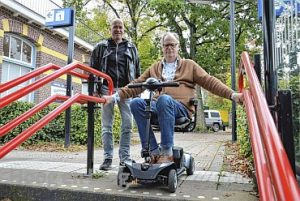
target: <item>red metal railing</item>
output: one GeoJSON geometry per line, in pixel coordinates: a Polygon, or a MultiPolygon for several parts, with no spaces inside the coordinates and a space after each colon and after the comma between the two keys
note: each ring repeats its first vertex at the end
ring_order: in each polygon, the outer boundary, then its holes
{"type": "Polygon", "coordinates": [[[251,142],[256,168],[257,181],[260,195],[260,200],[266,201],[275,200],[273,187],[270,176],[268,167],[267,160],[264,154],[264,149],[262,141],[260,136],[260,132],[257,123],[258,121],[256,117],[254,107],[251,98],[251,96],[248,90],[245,90],[244,94],[245,104],[250,134],[251,142]]]}
{"type": "Polygon", "coordinates": [[[40,129],[42,128],[61,113],[71,106],[74,103],[83,103],[89,101],[100,103],[104,103],[105,99],[101,98],[88,96],[83,94],[77,94],[67,100],[54,110],[52,111],[34,124],[21,133],[13,139],[8,142],[2,147],[0,149],[0,159],[2,158],[11,151],[25,141],[40,129]]]}
{"type": "Polygon", "coordinates": [[[42,102],[38,104],[26,112],[12,120],[11,121],[0,128],[0,137],[5,135],[6,134],[14,128],[28,119],[41,110],[50,104],[57,100],[61,100],[64,101],[68,99],[68,97],[66,96],[59,95],[55,95],[48,98],[42,102]]]}
{"type": "MultiPolygon", "coordinates": [[[[67,73],[69,73],[73,70],[77,68],[81,69],[88,72],[95,74],[97,76],[105,78],[103,79],[111,80],[111,78],[107,75],[89,67],[84,65],[80,63],[72,63],[60,69],[59,69],[51,74],[48,75],[30,84],[25,87],[14,92],[8,95],[1,98],[0,99],[0,108],[4,107],[10,103],[37,89],[42,86],[59,77],[67,73]]],[[[109,85],[109,90],[113,89],[113,86],[111,82],[109,85]]]]}
{"type": "MultiPolygon", "coordinates": [[[[18,85],[35,77],[43,73],[53,69],[56,70],[61,68],[61,67],[51,63],[44,66],[40,67],[33,71],[13,80],[0,84],[0,93],[1,93],[10,89],[13,87],[18,85]]],[[[80,73],[75,71],[71,71],[69,74],[76,76],[83,79],[88,79],[88,75],[80,73]]]]}
{"type": "Polygon", "coordinates": [[[255,166],[256,166],[259,189],[261,196],[261,200],[265,200],[296,201],[300,200],[300,190],[287,157],[287,155],[284,149],[274,122],[268,107],[264,94],[254,70],[253,66],[250,61],[249,56],[247,52],[243,52],[241,58],[239,80],[239,90],[243,92],[245,98],[245,102],[252,142],[252,147],[255,159],[255,166]],[[244,89],[244,71],[246,73],[250,91],[244,89]],[[273,191],[275,195],[270,195],[273,191]]]}
{"type": "MultiPolygon", "coordinates": [[[[12,120],[5,125],[0,128],[0,137],[5,135],[12,129],[14,128],[56,100],[64,100],[65,102],[45,116],[37,122],[21,133],[13,139],[8,142],[0,148],[0,159],[3,157],[30,137],[36,132],[47,124],[62,112],[72,105],[74,103],[79,103],[83,104],[89,101],[97,103],[105,103],[105,99],[81,94],[76,94],[75,96],[71,97],[64,96],[60,95],[55,95],[47,99],[29,110],[20,116],[12,120]]],[[[12,102],[29,93],[48,83],[64,74],[68,73],[80,77],[84,79],[88,79],[88,75],[75,72],[74,69],[77,68],[93,74],[99,77],[105,78],[108,82],[109,94],[111,95],[113,92],[113,84],[112,80],[109,76],[94,69],[79,63],[73,63],[61,68],[55,65],[51,64],[44,66],[42,70],[33,72],[23,76],[27,78],[18,78],[0,86],[3,89],[7,90],[23,82],[41,74],[46,71],[50,69],[58,69],[51,74],[44,77],[4,97],[0,98],[0,108],[4,107],[12,102]]]]}

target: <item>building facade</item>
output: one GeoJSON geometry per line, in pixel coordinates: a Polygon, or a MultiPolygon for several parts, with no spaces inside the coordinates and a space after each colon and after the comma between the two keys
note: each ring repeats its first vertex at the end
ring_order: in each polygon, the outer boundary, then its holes
{"type": "MultiPolygon", "coordinates": [[[[42,6],[46,5],[48,9],[53,9],[56,5],[50,1],[34,1],[0,0],[0,83],[14,79],[47,64],[52,63],[62,67],[67,65],[68,55],[68,33],[67,29],[48,29],[45,25],[45,13],[39,13],[35,7],[39,3],[42,12],[46,9],[42,6]],[[37,2],[44,2],[42,4],[37,2]]],[[[32,93],[22,98],[21,100],[37,103],[41,102],[51,95],[56,94],[65,94],[66,82],[66,76],[62,76],[32,93]]],[[[75,36],[74,53],[74,61],[78,61],[83,63],[87,63],[93,46],[75,36]]],[[[83,88],[81,79],[73,76],[72,79],[72,94],[82,92],[83,88]]],[[[0,95],[2,97],[34,81],[33,79],[1,94],[0,95]]],[[[47,72],[40,76],[44,76],[52,72],[47,72]]]]}

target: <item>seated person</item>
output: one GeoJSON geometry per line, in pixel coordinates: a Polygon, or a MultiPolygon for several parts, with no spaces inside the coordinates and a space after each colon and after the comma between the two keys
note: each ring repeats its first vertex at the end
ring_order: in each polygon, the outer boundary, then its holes
{"type": "MultiPolygon", "coordinates": [[[[191,115],[194,111],[194,106],[190,104],[190,99],[195,97],[196,87],[197,84],[216,95],[239,102],[242,101],[242,93],[236,93],[216,78],[211,76],[196,63],[192,60],[188,59],[183,59],[178,55],[179,47],[179,40],[177,34],[168,32],[163,35],[161,41],[163,56],[164,56],[162,60],[155,63],[149,68],[138,78],[132,81],[132,83],[140,83],[145,82],[147,78],[152,77],[165,81],[172,81],[180,83],[179,87],[166,87],[162,89],[162,91],[154,96],[152,107],[153,112],[157,115],[161,133],[161,142],[159,147],[153,132],[150,127],[150,147],[152,159],[154,159],[156,163],[173,162],[173,155],[172,148],[174,144],[173,140],[174,136],[175,119],[181,117],[191,115]]],[[[141,141],[142,148],[147,148],[146,127],[147,120],[145,110],[146,103],[144,99],[138,97],[133,99],[130,105],[131,111],[136,121],[141,141]]],[[[125,99],[136,96],[143,92],[144,89],[140,88],[129,88],[125,86],[116,93],[111,96],[103,96],[106,100],[106,104],[111,102],[125,99]]]]}

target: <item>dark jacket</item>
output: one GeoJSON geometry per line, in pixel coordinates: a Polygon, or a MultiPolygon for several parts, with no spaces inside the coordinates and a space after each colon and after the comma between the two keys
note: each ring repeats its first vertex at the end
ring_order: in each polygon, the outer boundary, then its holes
{"type": "MultiPolygon", "coordinates": [[[[119,70],[115,68],[109,68],[108,63],[109,63],[108,58],[115,55],[111,55],[117,53],[111,50],[109,46],[112,46],[112,39],[107,39],[109,40],[104,40],[98,43],[95,47],[92,53],[90,61],[90,66],[94,68],[111,76],[114,82],[114,87],[121,87],[126,85],[133,80],[140,76],[140,67],[139,58],[138,54],[137,49],[134,44],[124,39],[123,40],[121,45],[123,46],[122,53],[126,58],[118,59],[119,65],[126,68],[118,72],[113,72],[119,70]],[[121,80],[121,86],[117,85],[121,80]],[[117,75],[119,76],[114,76],[117,75]]],[[[103,83],[106,85],[106,82],[103,83]]]]}

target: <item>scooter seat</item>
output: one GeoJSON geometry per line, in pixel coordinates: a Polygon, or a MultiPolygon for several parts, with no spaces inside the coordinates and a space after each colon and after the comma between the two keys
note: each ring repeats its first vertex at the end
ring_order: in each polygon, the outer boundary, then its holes
{"type": "MultiPolygon", "coordinates": [[[[175,121],[175,127],[182,128],[186,127],[191,121],[191,119],[187,117],[179,117],[181,118],[176,118],[175,121]]],[[[159,126],[157,115],[153,114],[152,113],[151,120],[151,125],[158,126],[159,126]]]]}

